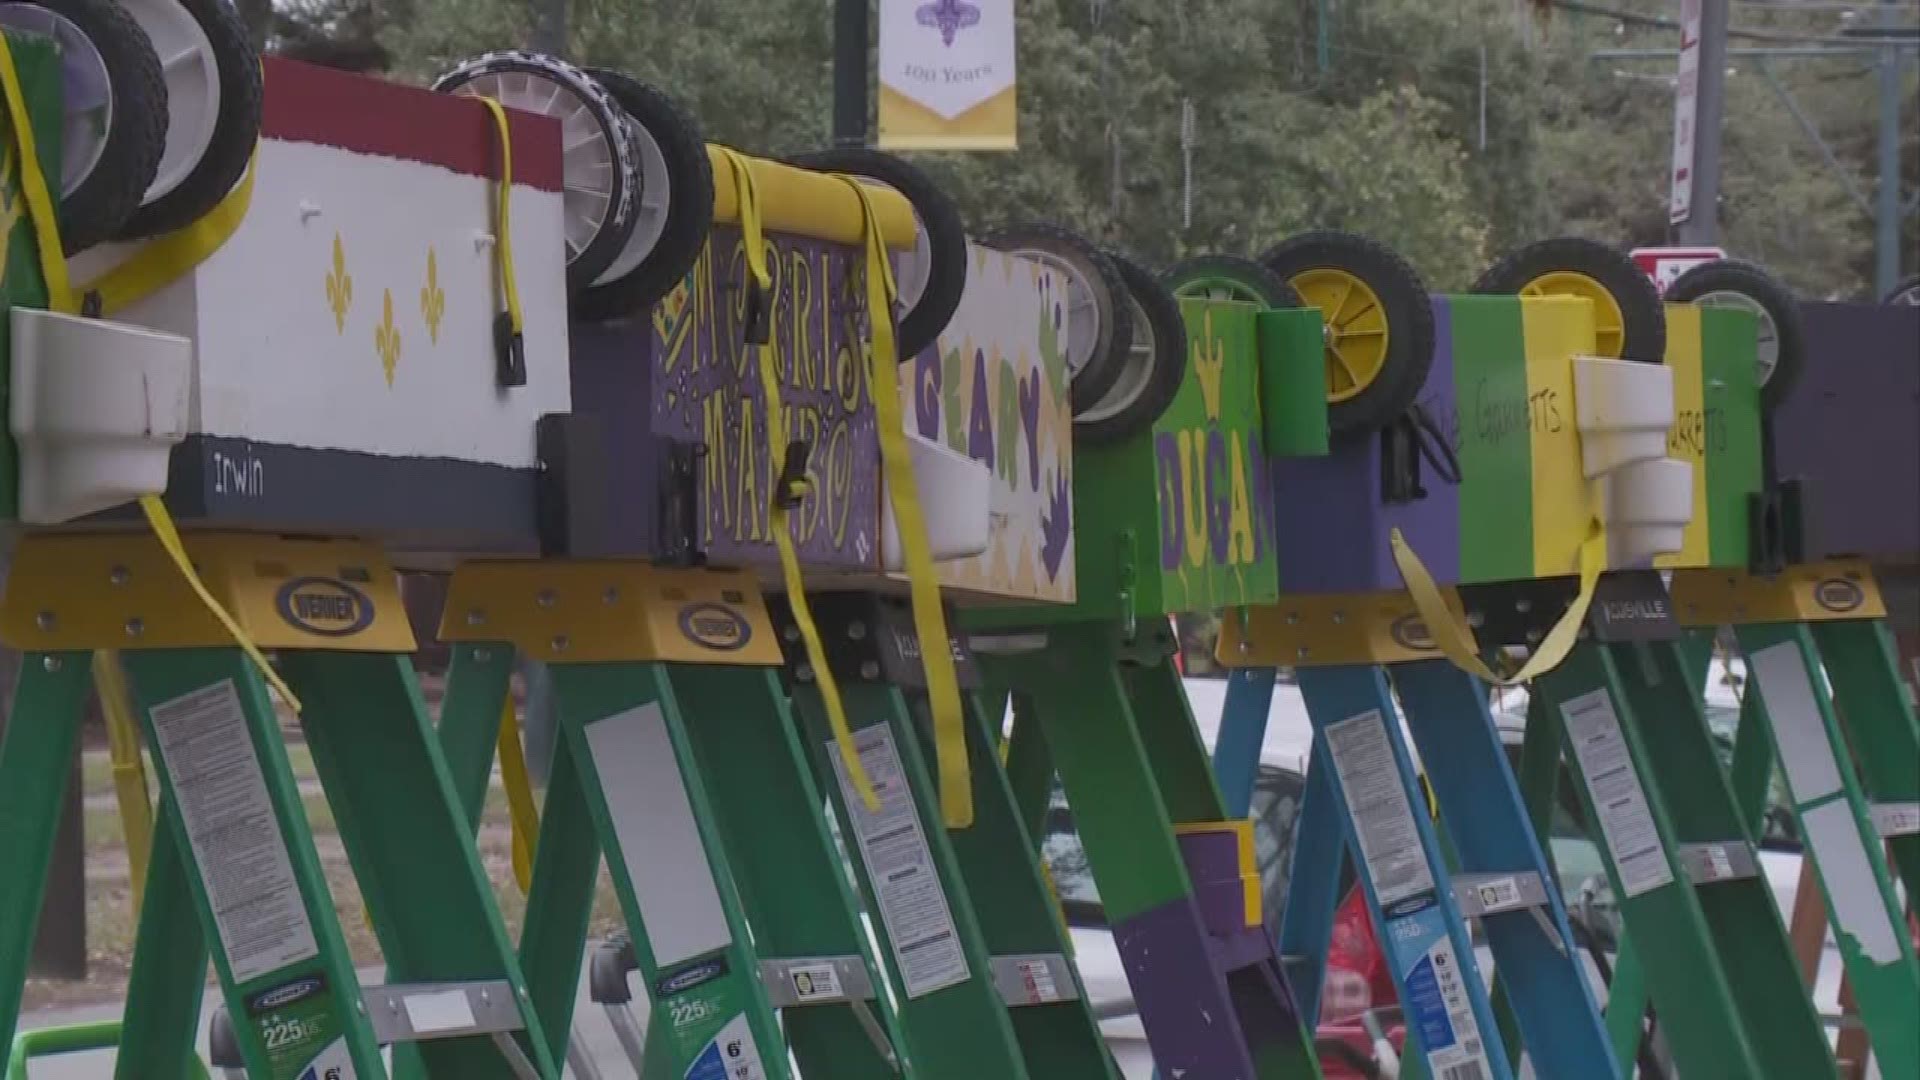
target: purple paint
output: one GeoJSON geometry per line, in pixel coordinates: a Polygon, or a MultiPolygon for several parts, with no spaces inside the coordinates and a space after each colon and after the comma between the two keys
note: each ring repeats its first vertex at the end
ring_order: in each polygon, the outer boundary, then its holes
{"type": "MultiPolygon", "coordinates": [[[[790,530],[804,565],[826,568],[876,568],[879,556],[879,461],[877,427],[865,375],[865,315],[858,298],[859,264],[855,250],[781,235],[768,238],[768,265],[774,281],[770,337],[778,367],[789,440],[808,441],[810,489],[790,515],[790,530]]],[[[702,539],[710,559],[718,565],[767,564],[776,560],[768,517],[775,471],[769,464],[759,349],[744,343],[745,259],[738,229],[717,227],[689,278],[690,290],[657,305],[646,324],[653,344],[652,435],[707,445],[703,483],[707,518],[702,539]]],[[[621,476],[659,467],[645,455],[612,459],[621,476]]],[[[610,431],[648,413],[608,410],[610,431]]],[[[576,392],[575,408],[599,408],[576,392]]]]}
{"type": "Polygon", "coordinates": [[[1042,529],[1043,543],[1041,555],[1050,582],[1056,580],[1067,549],[1067,542],[1071,534],[1072,508],[1071,490],[1064,470],[1056,474],[1050,474],[1049,481],[1051,485],[1049,504],[1042,517],[1042,529]]]}
{"type": "Polygon", "coordinates": [[[1207,432],[1205,460],[1203,468],[1204,494],[1212,560],[1220,566],[1228,562],[1231,535],[1231,493],[1232,479],[1225,433],[1214,427],[1207,432]]]}
{"type": "MultiPolygon", "coordinates": [[[[1400,530],[1441,585],[1458,581],[1460,541],[1459,488],[1441,479],[1423,464],[1421,476],[1428,497],[1410,503],[1387,506],[1381,499],[1381,438],[1376,435],[1337,442],[1325,458],[1283,458],[1273,462],[1272,498],[1301,515],[1277,534],[1281,591],[1285,593],[1393,591],[1405,587],[1391,554],[1389,536],[1394,527],[1400,530]]],[[[1450,306],[1445,297],[1432,297],[1436,345],[1432,368],[1418,400],[1445,428],[1448,417],[1457,416],[1450,306]]]]}
{"type": "Polygon", "coordinates": [[[1809,353],[1801,380],[1774,414],[1774,439],[1778,476],[1802,479],[1808,559],[1862,557],[1911,562],[1920,552],[1920,439],[1920,307],[1831,303],[1804,303],[1802,310],[1809,353]]]}
{"type": "Polygon", "coordinates": [[[1018,382],[1018,407],[1021,428],[1026,439],[1029,479],[1029,485],[1037,490],[1039,483],[1039,447],[1037,433],[1038,412],[1040,401],[1040,392],[1041,371],[1036,367],[1018,382]]]}
{"type": "Polygon", "coordinates": [[[1113,934],[1154,1059],[1164,1074],[1202,1078],[1253,1078],[1255,1074],[1246,1036],[1231,1002],[1226,981],[1215,965],[1212,949],[1192,898],[1182,897],[1113,923],[1113,934]]]}
{"type": "Polygon", "coordinates": [[[916,425],[919,436],[938,442],[939,399],[941,390],[941,364],[937,346],[930,345],[914,359],[914,396],[916,425]]]}
{"type": "Polygon", "coordinates": [[[1157,483],[1159,490],[1161,569],[1168,572],[1178,570],[1184,555],[1184,543],[1182,527],[1183,499],[1179,473],[1179,457],[1175,434],[1161,431],[1154,436],[1157,483]]]}
{"type": "Polygon", "coordinates": [[[976,349],[973,365],[972,393],[969,411],[968,455],[971,459],[984,463],[991,471],[995,462],[990,406],[987,387],[986,358],[982,350],[976,349]]]}

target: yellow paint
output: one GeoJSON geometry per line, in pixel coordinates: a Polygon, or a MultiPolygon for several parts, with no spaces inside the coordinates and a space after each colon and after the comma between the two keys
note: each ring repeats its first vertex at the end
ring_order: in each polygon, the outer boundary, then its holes
{"type": "Polygon", "coordinates": [[[1858,560],[1840,560],[1789,567],[1784,573],[1769,577],[1750,575],[1742,571],[1701,568],[1676,570],[1671,577],[1670,594],[1676,616],[1684,626],[1709,627],[1783,623],[1875,620],[1886,618],[1886,606],[1869,565],[1858,560]]]}
{"type": "Polygon", "coordinates": [[[427,257],[426,281],[420,291],[420,309],[427,326],[432,344],[437,344],[439,328],[444,316],[446,303],[445,294],[437,279],[437,261],[435,249],[430,245],[427,257]]]}
{"type": "Polygon", "coordinates": [[[887,150],[1017,150],[1017,87],[1011,86],[949,120],[886,85],[879,88],[878,117],[878,147],[887,150]]]}
{"type": "Polygon", "coordinates": [[[1175,823],[1174,828],[1175,835],[1201,835],[1227,831],[1234,835],[1236,843],[1236,856],[1243,895],[1243,915],[1246,927],[1255,928],[1264,926],[1263,893],[1256,852],[1254,825],[1252,819],[1234,819],[1220,821],[1175,823]]]}
{"type": "Polygon", "coordinates": [[[381,324],[374,329],[374,337],[376,348],[388,387],[392,387],[398,360],[401,353],[401,334],[394,321],[391,289],[384,289],[383,294],[383,312],[381,324]]]}
{"type": "Polygon", "coordinates": [[[12,261],[4,256],[8,248],[16,226],[26,212],[25,200],[16,190],[14,179],[16,160],[11,139],[0,143],[0,285],[4,284],[7,265],[12,261]]]}
{"type": "Polygon", "coordinates": [[[1342,402],[1365,392],[1384,368],[1391,336],[1382,303],[1369,286],[1357,276],[1337,268],[1315,268],[1296,275],[1289,282],[1307,306],[1318,309],[1323,317],[1325,343],[1324,356],[1328,402],[1342,402]]]}
{"type": "Polygon", "coordinates": [[[1592,304],[1584,299],[1554,296],[1520,301],[1530,406],[1529,418],[1535,575],[1544,577],[1578,573],[1580,547],[1590,533],[1592,508],[1583,471],[1574,411],[1573,356],[1595,354],[1595,324],[1592,304]]]}
{"type": "Polygon", "coordinates": [[[1211,308],[1203,316],[1203,327],[1200,339],[1192,344],[1193,363],[1202,394],[1207,420],[1217,422],[1220,415],[1221,382],[1224,366],[1224,341],[1215,336],[1211,320],[1211,308]]]}
{"type": "MultiPolygon", "coordinates": [[[[1358,594],[1306,594],[1283,597],[1278,603],[1244,608],[1244,616],[1222,617],[1215,660],[1226,668],[1366,664],[1386,664],[1437,659],[1442,656],[1408,592],[1400,591],[1358,594]]],[[[1449,609],[1465,618],[1456,591],[1442,590],[1449,609]]]]}
{"type": "MultiPolygon", "coordinates": [[[[858,247],[865,237],[862,207],[852,188],[832,175],[735,153],[717,144],[707,145],[714,181],[713,222],[737,224],[741,218],[734,159],[744,162],[756,192],[760,225],[764,230],[858,247]]],[[[918,230],[910,203],[896,191],[869,183],[862,187],[870,196],[886,246],[893,249],[911,249],[918,230]]]]}
{"type": "MultiPolygon", "coordinates": [[[[98,649],[232,647],[235,637],[179,571],[156,536],[144,534],[34,534],[21,540],[0,613],[0,641],[23,651],[98,649]]],[[[183,544],[209,593],[231,614],[239,631],[259,647],[411,653],[416,647],[390,564],[376,547],[355,541],[299,540],[248,534],[186,534],[183,544]],[[334,611],[327,605],[343,597],[357,597],[355,603],[334,611]]]]}
{"type": "Polygon", "coordinates": [[[1531,280],[1520,288],[1518,295],[1527,298],[1567,297],[1588,300],[1593,306],[1595,329],[1595,343],[1589,354],[1609,358],[1620,358],[1624,350],[1624,316],[1617,300],[1600,282],[1588,275],[1574,271],[1552,271],[1531,280]]]}
{"type": "Polygon", "coordinates": [[[325,294],[329,308],[333,313],[336,323],[337,332],[344,333],[344,323],[352,301],[353,281],[347,267],[342,236],[336,231],[333,237],[331,267],[325,277],[325,294]]]}
{"type": "Polygon", "coordinates": [[[443,641],[506,641],[538,660],[556,663],[655,661],[752,666],[780,665],[781,656],[756,578],[749,572],[658,568],[642,562],[600,560],[552,561],[472,561],[459,566],[452,575],[439,636],[443,641]]]}
{"type": "Polygon", "coordinates": [[[1684,532],[1681,551],[1656,557],[1655,566],[1662,568],[1708,565],[1710,558],[1705,438],[1683,438],[1679,426],[1696,422],[1704,425],[1705,408],[1702,369],[1700,309],[1692,304],[1670,304],[1666,306],[1667,338],[1666,364],[1673,370],[1676,428],[1668,443],[1668,455],[1691,463],[1693,469],[1692,516],[1684,532]]]}

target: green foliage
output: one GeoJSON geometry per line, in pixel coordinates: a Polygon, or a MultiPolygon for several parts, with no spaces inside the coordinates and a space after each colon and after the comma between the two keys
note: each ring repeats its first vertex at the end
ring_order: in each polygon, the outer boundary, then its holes
{"type": "MultiPolygon", "coordinates": [[[[1295,232],[1324,226],[1366,233],[1398,249],[1439,289],[1462,288],[1502,252],[1552,234],[1583,234],[1624,247],[1664,242],[1672,117],[1671,62],[1595,61],[1596,48],[1674,48],[1674,31],[1557,11],[1546,21],[1515,0],[1018,0],[1020,151],[1010,154],[917,155],[956,197],[975,232],[1027,217],[1058,221],[1154,262],[1208,250],[1252,254],[1295,232]],[[1192,109],[1192,147],[1182,147],[1182,108],[1192,109]]],[[[569,12],[573,60],[618,68],[673,92],[701,121],[711,139],[773,156],[825,144],[830,106],[831,5],[823,0],[575,0],[569,12]]],[[[1749,61],[1737,61],[1728,81],[1722,212],[1725,247],[1768,265],[1811,296],[1858,295],[1871,279],[1871,220],[1749,61]]],[[[279,5],[277,40],[377,36],[398,76],[424,80],[469,54],[526,43],[539,11],[558,0],[337,0],[290,0],[279,5]]],[[[1776,61],[1775,73],[1819,126],[1867,199],[1873,194],[1873,81],[1867,61],[1776,61]]],[[[1735,22],[1791,37],[1833,35],[1830,15],[1738,9],[1735,22]]],[[[1920,179],[1920,139],[1909,126],[1902,159],[1909,185],[1920,179]]],[[[1663,0],[1612,0],[1652,16],[1673,17],[1663,0]]],[[[1909,217],[1907,267],[1918,235],[1909,217]]]]}

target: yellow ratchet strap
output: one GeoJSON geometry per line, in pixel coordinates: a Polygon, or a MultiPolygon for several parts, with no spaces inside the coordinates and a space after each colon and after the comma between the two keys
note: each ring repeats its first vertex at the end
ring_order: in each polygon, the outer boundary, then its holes
{"type": "MultiPolygon", "coordinates": [[[[4,93],[20,171],[20,187],[26,201],[52,311],[72,315],[79,310],[71,288],[54,210],[32,135],[32,129],[10,47],[0,35],[0,92],[4,93]]],[[[224,242],[243,216],[251,195],[252,164],[244,181],[203,221],[149,244],[102,279],[122,304],[132,302],[193,269],[224,242]]],[[[296,713],[301,709],[298,700],[229,613],[214,598],[191,564],[169,513],[158,495],[141,496],[140,504],[158,539],[197,595],[259,668],[262,675],[296,713]]]]}
{"type": "Polygon", "coordinates": [[[1607,546],[1605,525],[1596,512],[1579,550],[1580,586],[1575,600],[1535,648],[1531,657],[1512,676],[1501,677],[1480,659],[1480,651],[1470,625],[1447,604],[1432,577],[1397,527],[1390,535],[1392,553],[1415,607],[1428,627],[1438,648],[1457,666],[1492,685],[1501,687],[1518,685],[1558,666],[1577,642],[1579,631],[1590,605],[1599,576],[1606,564],[1607,546]]]}
{"type": "Polygon", "coordinates": [[[520,727],[513,697],[510,691],[504,701],[500,720],[497,748],[510,819],[512,869],[523,896],[528,893],[539,827],[539,813],[534,800],[520,735],[520,727]]]}
{"type": "Polygon", "coordinates": [[[749,343],[758,350],[758,367],[765,403],[769,469],[776,482],[769,494],[770,529],[777,549],[788,601],[821,693],[832,734],[851,783],[869,812],[879,811],[879,801],[853,743],[837,682],[827,661],[817,627],[812,618],[783,500],[792,493],[780,490],[781,458],[788,444],[776,357],[768,341],[752,342],[752,303],[773,304],[772,280],[766,264],[757,194],[747,159],[730,148],[716,147],[729,166],[736,186],[740,226],[749,274],[749,343]]]}
{"type": "Polygon", "coordinates": [[[499,179],[494,250],[510,332],[517,341],[523,333],[524,323],[518,294],[511,247],[510,201],[513,183],[511,134],[508,118],[502,105],[496,99],[481,97],[480,101],[488,108],[494,119],[501,148],[501,175],[499,179]]]}
{"type": "Polygon", "coordinates": [[[139,914],[149,862],[153,824],[153,812],[141,750],[141,738],[117,651],[97,650],[93,656],[92,675],[108,734],[112,776],[129,862],[129,875],[135,916],[139,914]]]}
{"type": "Polygon", "coordinates": [[[915,627],[926,677],[935,743],[943,824],[950,829],[970,828],[974,815],[964,717],[941,595],[905,434],[899,385],[893,309],[896,288],[883,235],[865,184],[851,176],[841,176],[859,200],[864,221],[865,277],[871,345],[868,356],[870,388],[875,407],[882,459],[882,476],[901,537],[915,627]]]}

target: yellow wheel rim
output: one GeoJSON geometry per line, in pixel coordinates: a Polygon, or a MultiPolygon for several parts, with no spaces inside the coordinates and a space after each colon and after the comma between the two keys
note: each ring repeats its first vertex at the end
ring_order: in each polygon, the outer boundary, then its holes
{"type": "Polygon", "coordinates": [[[1314,268],[1294,276],[1289,282],[1307,305],[1319,309],[1323,316],[1327,401],[1338,404],[1362,393],[1375,381],[1385,366],[1390,338],[1386,314],[1377,294],[1359,277],[1337,268],[1314,268]]]}
{"type": "Polygon", "coordinates": [[[1571,296],[1591,300],[1594,306],[1596,331],[1596,350],[1599,356],[1618,359],[1623,354],[1625,333],[1623,313],[1617,298],[1598,281],[1589,275],[1572,271],[1553,271],[1532,279],[1520,288],[1518,295],[1525,297],[1571,296]]]}

